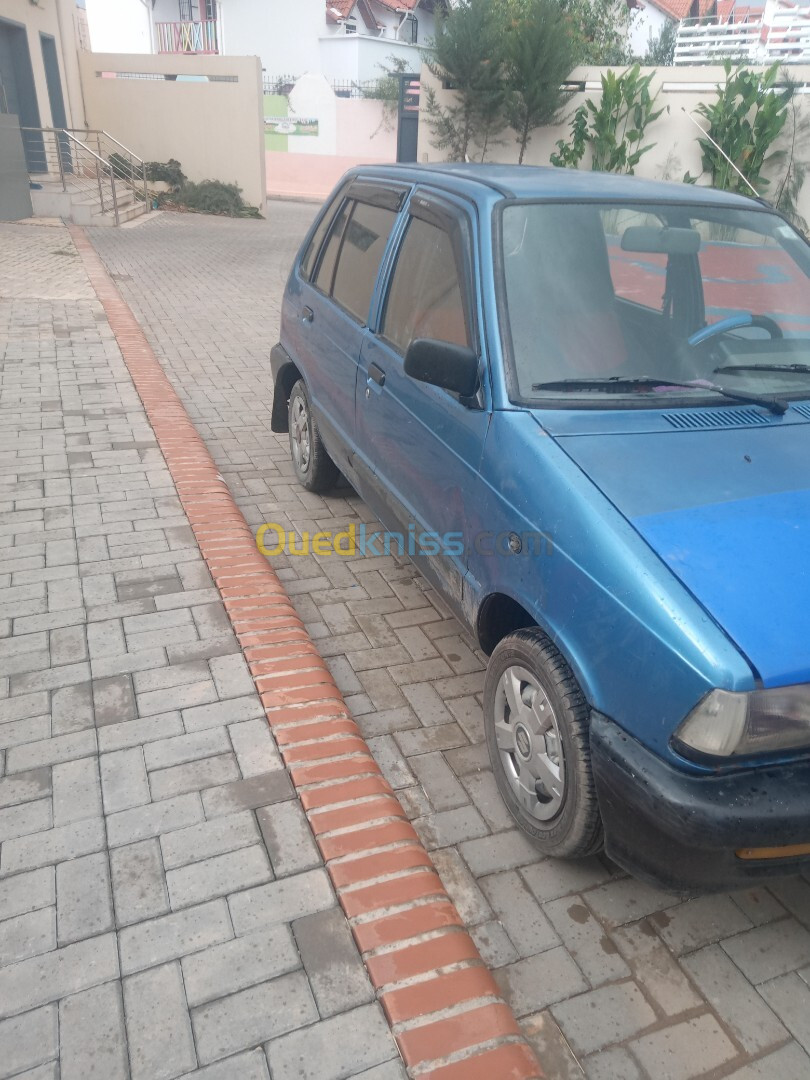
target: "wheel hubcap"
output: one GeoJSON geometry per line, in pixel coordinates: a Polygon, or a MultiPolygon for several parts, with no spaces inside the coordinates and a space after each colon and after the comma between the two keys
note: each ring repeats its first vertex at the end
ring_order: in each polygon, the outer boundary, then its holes
{"type": "Polygon", "coordinates": [[[513,793],[525,811],[539,820],[548,821],[560,813],[565,791],[565,761],[558,722],[549,700],[536,677],[524,667],[512,666],[505,671],[498,684],[495,700],[495,733],[502,763],[513,793]]]}
{"type": "Polygon", "coordinates": [[[302,398],[296,397],[292,407],[290,429],[292,454],[294,462],[301,472],[306,472],[310,462],[311,446],[310,427],[308,411],[306,404],[302,398]]]}

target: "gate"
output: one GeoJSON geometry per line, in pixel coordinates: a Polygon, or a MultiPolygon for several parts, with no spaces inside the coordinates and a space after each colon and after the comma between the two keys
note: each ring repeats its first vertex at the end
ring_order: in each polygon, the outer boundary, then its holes
{"type": "Polygon", "coordinates": [[[418,75],[412,74],[400,74],[399,80],[398,126],[397,141],[397,162],[417,162],[420,96],[420,80],[418,75]]]}

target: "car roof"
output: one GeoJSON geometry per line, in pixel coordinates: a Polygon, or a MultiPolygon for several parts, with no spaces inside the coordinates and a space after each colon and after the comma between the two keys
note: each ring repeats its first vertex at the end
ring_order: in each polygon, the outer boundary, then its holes
{"type": "Polygon", "coordinates": [[[476,188],[482,196],[495,191],[503,198],[565,200],[620,200],[644,202],[678,202],[752,209],[762,205],[758,200],[702,186],[643,179],[637,177],[550,167],[462,163],[448,164],[368,166],[352,171],[367,176],[425,183],[451,191],[462,191],[474,197],[476,188]]]}

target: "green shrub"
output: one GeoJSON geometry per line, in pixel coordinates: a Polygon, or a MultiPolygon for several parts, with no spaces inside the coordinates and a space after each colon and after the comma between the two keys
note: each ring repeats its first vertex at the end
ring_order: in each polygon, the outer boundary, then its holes
{"type": "Polygon", "coordinates": [[[260,217],[259,209],[246,204],[242,198],[241,189],[235,184],[229,184],[214,180],[204,180],[198,183],[187,182],[171,197],[171,201],[198,212],[236,217],[260,217]]]}
{"type": "Polygon", "coordinates": [[[161,162],[146,162],[146,177],[149,182],[162,182],[167,184],[172,191],[177,191],[183,186],[187,179],[182,170],[180,163],[174,158],[165,163],[161,162]]]}

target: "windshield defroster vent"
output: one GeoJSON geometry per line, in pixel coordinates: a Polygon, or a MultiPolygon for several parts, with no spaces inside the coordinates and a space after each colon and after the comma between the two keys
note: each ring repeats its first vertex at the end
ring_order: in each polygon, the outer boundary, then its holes
{"type": "Polygon", "coordinates": [[[794,404],[792,407],[793,411],[799,414],[805,418],[810,420],[810,404],[794,404]]]}
{"type": "Polygon", "coordinates": [[[735,409],[701,410],[666,414],[664,418],[670,425],[678,429],[694,430],[698,429],[725,428],[770,424],[770,417],[752,408],[735,409]]]}

